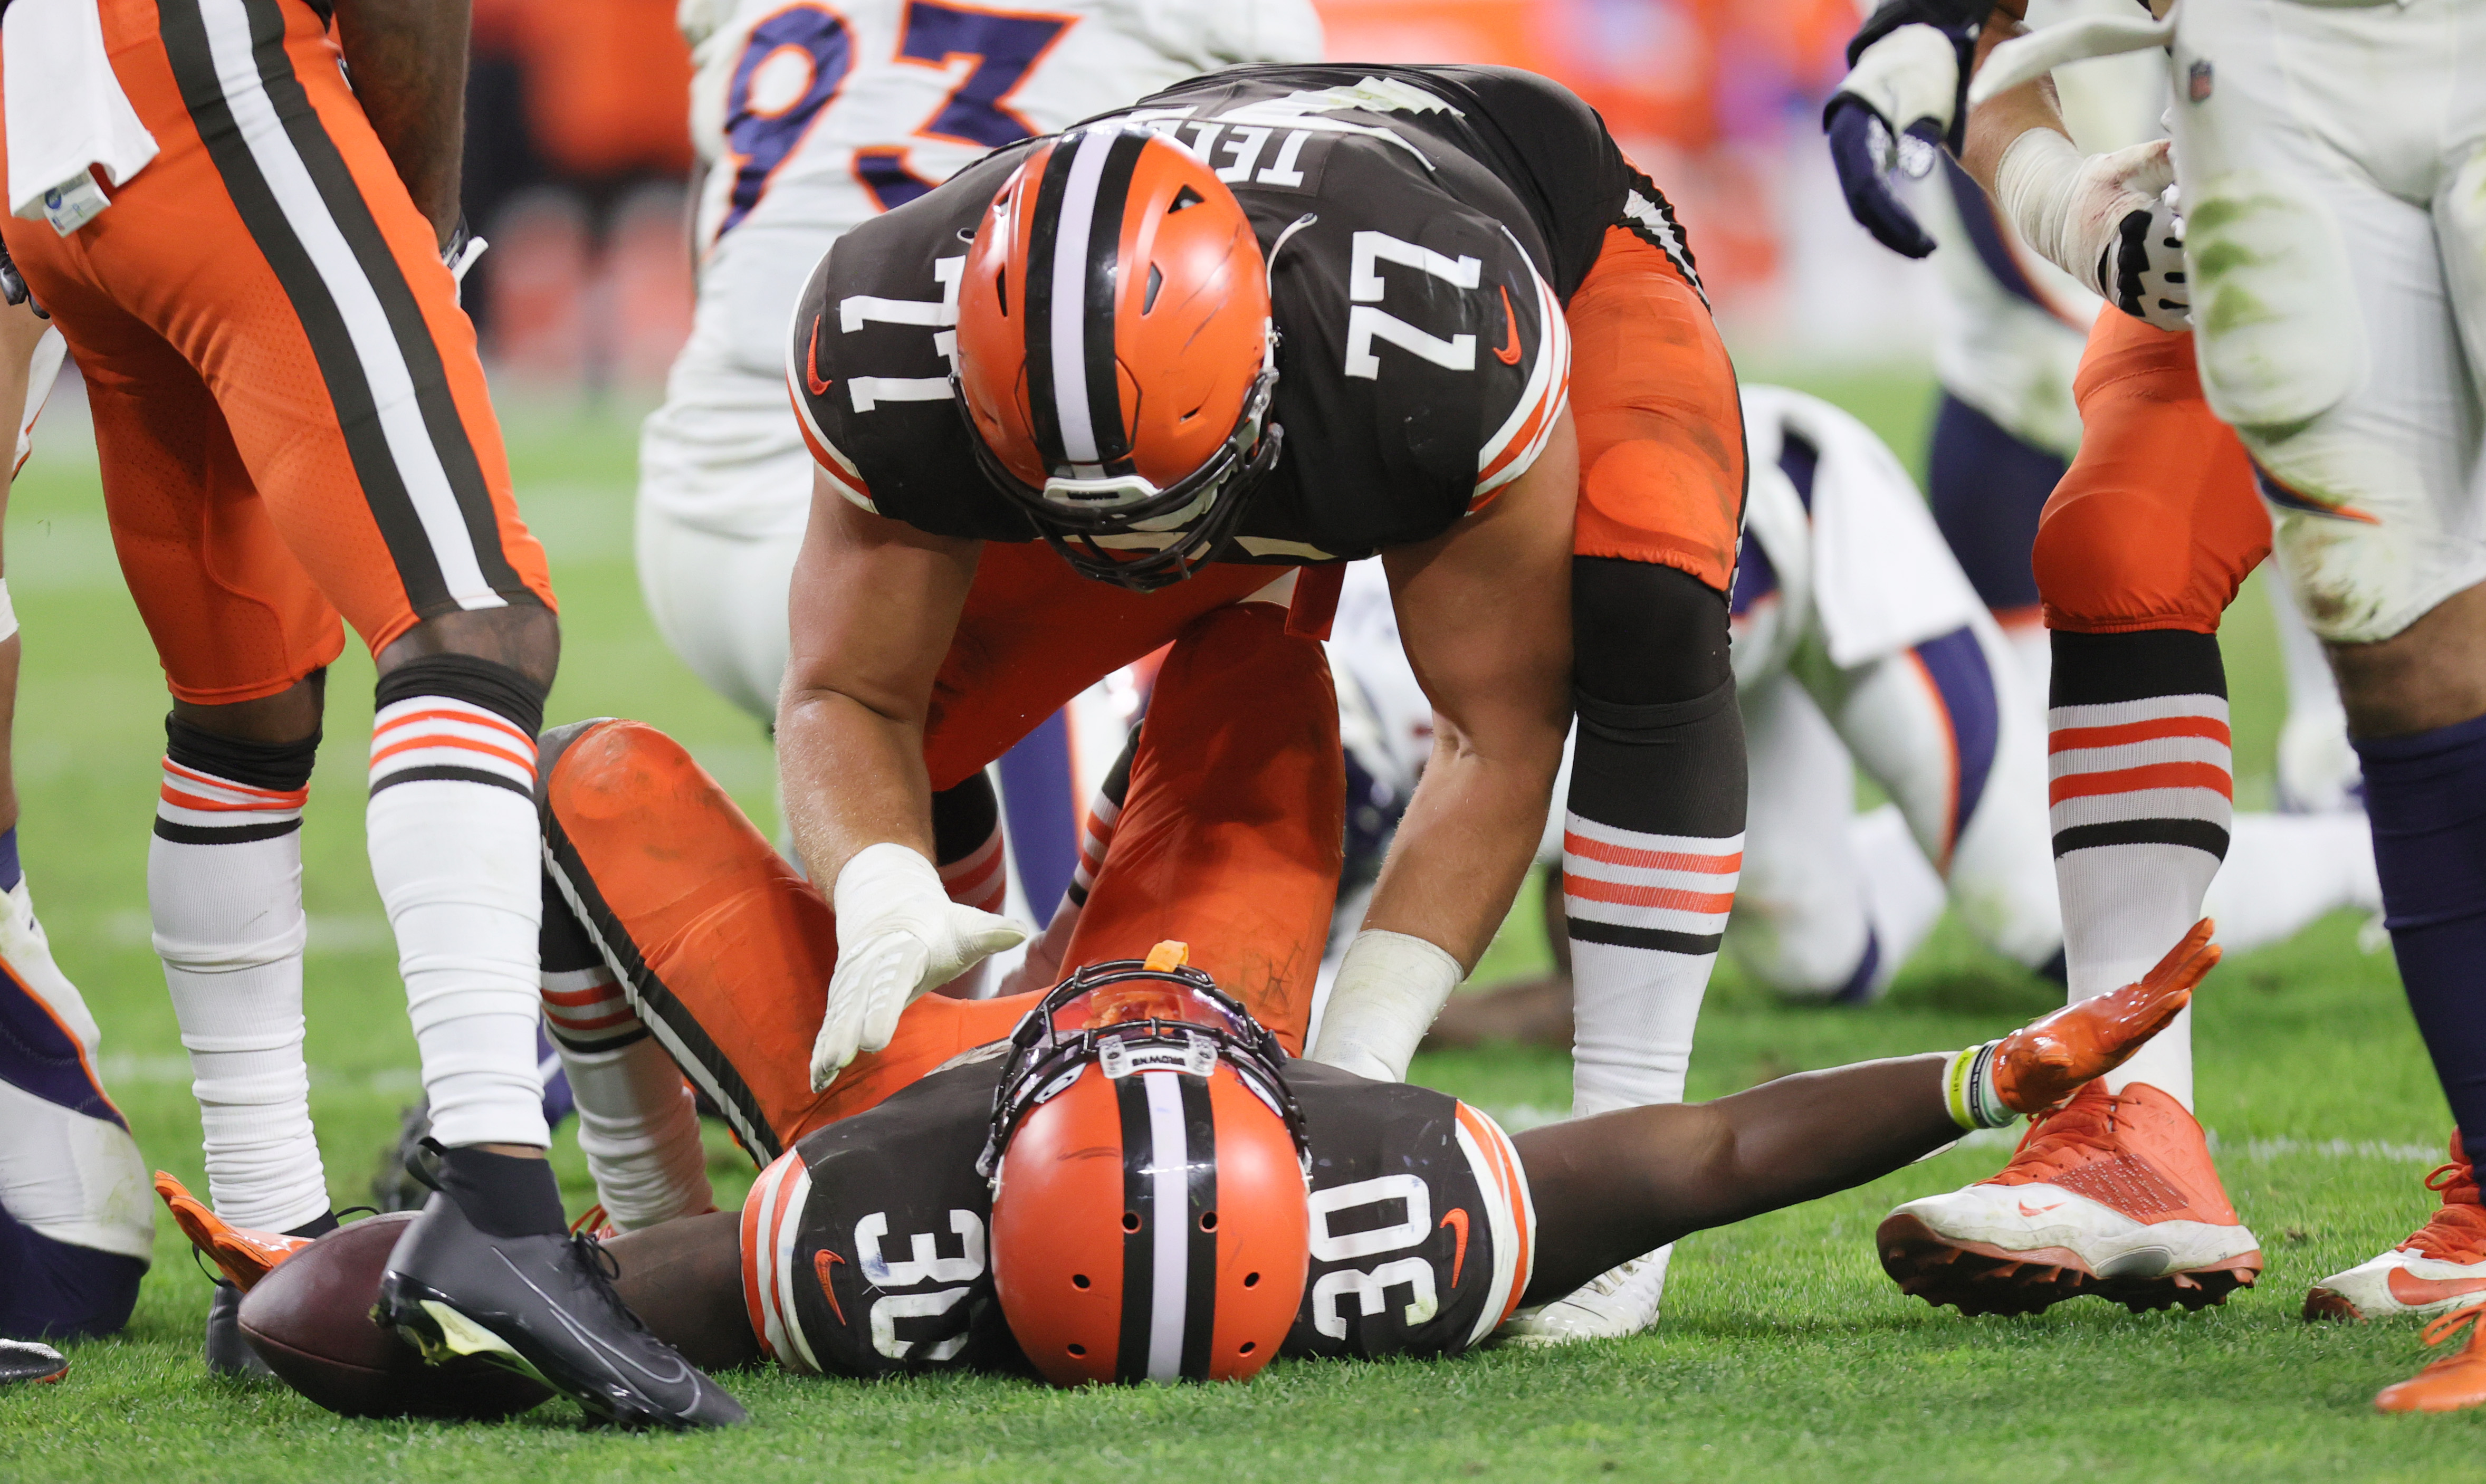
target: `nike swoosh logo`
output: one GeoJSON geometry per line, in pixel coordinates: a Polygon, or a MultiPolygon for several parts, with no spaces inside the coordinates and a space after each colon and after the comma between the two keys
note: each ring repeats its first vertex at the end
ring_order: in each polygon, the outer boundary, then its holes
{"type": "Polygon", "coordinates": [[[627,1384],[619,1367],[624,1364],[660,1386],[678,1386],[689,1382],[697,1395],[698,1373],[677,1355],[670,1355],[671,1373],[657,1371],[615,1346],[572,1317],[561,1302],[515,1266],[506,1254],[494,1249],[492,1254],[516,1280],[535,1294],[549,1309],[553,1317],[580,1344],[601,1353],[597,1358],[603,1360],[609,1373],[627,1384]]]}
{"type": "Polygon", "coordinates": [[[815,1252],[815,1275],[820,1287],[841,1326],[845,1324],[840,1303],[834,1291],[831,1271],[833,1265],[842,1265],[844,1259],[837,1252],[824,1249],[815,1252]]]}
{"type": "Polygon", "coordinates": [[[1495,348],[1494,354],[1504,365],[1517,365],[1522,357],[1518,344],[1515,316],[1506,286],[1500,289],[1505,316],[1505,339],[1504,344],[1495,348]]]}
{"type": "Polygon", "coordinates": [[[1444,1216],[1440,1224],[1452,1230],[1454,1241],[1453,1271],[1450,1284],[1454,1290],[1458,1285],[1469,1237],[1469,1217],[1464,1208],[1454,1208],[1444,1216]]]}
{"type": "Polygon", "coordinates": [[[833,381],[819,377],[816,371],[816,347],[819,317],[815,316],[811,329],[806,350],[804,371],[807,389],[814,396],[826,396],[830,390],[833,381]]]}
{"type": "Polygon", "coordinates": [[[2018,1203],[2018,1212],[2022,1217],[2032,1219],[2058,1208],[2062,1203],[2058,1202],[2051,1203],[2045,1206],[2032,1208],[2024,1200],[2018,1203]]]}
{"type": "Polygon", "coordinates": [[[2486,1278],[2460,1279],[2435,1279],[2420,1278],[2402,1269],[2391,1269],[2387,1278],[2387,1288],[2393,1299],[2405,1305],[2416,1306],[2446,1301],[2486,1289],[2486,1278]]]}

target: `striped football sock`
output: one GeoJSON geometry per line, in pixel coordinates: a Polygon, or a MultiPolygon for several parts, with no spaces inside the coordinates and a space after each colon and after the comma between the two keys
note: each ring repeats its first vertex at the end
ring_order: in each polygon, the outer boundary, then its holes
{"type": "MultiPolygon", "coordinates": [[[[2206,891],[2224,858],[2232,820],[2232,777],[2224,669],[2215,634],[2155,630],[2112,635],[2055,633],[2049,740],[2051,822],[2062,909],[2068,998],[2075,1002],[2137,981],[2198,920],[2206,891]]],[[[2111,1090],[2144,1082],[2193,1106],[2189,1008],[2107,1080],[2111,1090]]]]}

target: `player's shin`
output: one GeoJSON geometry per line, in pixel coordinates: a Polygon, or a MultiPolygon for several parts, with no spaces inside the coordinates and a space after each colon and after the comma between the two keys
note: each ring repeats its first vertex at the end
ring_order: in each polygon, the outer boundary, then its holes
{"type": "Polygon", "coordinates": [[[579,1120],[579,1143],[610,1225],[621,1232],[714,1208],[692,1092],[674,1059],[628,1003],[622,987],[582,925],[547,877],[544,886],[540,955],[544,1016],[570,1086],[579,1120]]]}
{"type": "MultiPolygon", "coordinates": [[[[372,747],[368,841],[373,871],[397,940],[436,1140],[452,1149],[480,1143],[543,1147],[548,1141],[533,1044],[539,1004],[539,962],[541,877],[534,788],[541,691],[508,667],[468,656],[444,653],[408,660],[379,679],[372,747]]],[[[558,1222],[558,1198],[546,1170],[541,1181],[558,1222]]]]}
{"type": "MultiPolygon", "coordinates": [[[[2224,668],[2215,635],[2179,629],[2114,634],[2056,633],[2050,718],[2050,799],[2058,879],[2062,901],[2069,997],[2075,1002],[2135,980],[2199,919],[2205,894],[2226,853],[2232,820],[2232,783],[2224,668]]],[[[2165,1092],[2190,1111],[2193,1092],[2189,1012],[2107,1081],[2112,1092],[2141,1082],[2165,1092]]]]}
{"type": "Polygon", "coordinates": [[[200,1108],[210,1196],[217,1212],[235,1225],[287,1232],[328,1221],[329,1200],[309,1111],[302,990],[306,923],[301,899],[300,820],[319,739],[271,745],[219,736],[172,716],[149,859],[148,885],[153,939],[191,1064],[200,1108]]]}
{"type": "Polygon", "coordinates": [[[2486,1138],[2486,716],[2425,731],[2357,741],[2384,905],[2408,1000],[2465,1143],[2473,1148],[2486,1138]]]}
{"type": "Polygon", "coordinates": [[[1644,705],[1616,704],[1583,691],[1576,699],[1579,728],[1564,836],[1565,907],[1575,989],[1574,1115],[1682,1099],[1693,1031],[1741,869],[1747,762],[1731,678],[1693,701],[1644,705]]]}

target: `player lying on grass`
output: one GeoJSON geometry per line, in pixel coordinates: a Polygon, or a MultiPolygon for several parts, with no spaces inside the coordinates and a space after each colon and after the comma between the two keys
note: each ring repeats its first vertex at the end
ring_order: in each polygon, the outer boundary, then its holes
{"type": "MultiPolygon", "coordinates": [[[[1959,1137],[2054,1105],[2120,1061],[2176,1014],[2218,955],[2204,921],[2144,979],[1979,1047],[1791,1077],[1703,1106],[1646,1106],[1505,1137],[1487,1115],[1444,1094],[1289,1058],[1310,1006],[1265,975],[1211,983],[1174,944],[1089,968],[1049,994],[970,1003],[931,996],[907,1007],[884,1050],[861,1057],[821,1094],[812,1091],[800,1028],[819,1012],[830,913],[677,746],[646,727],[604,721],[547,734],[545,841],[568,946],[547,940],[548,963],[593,940],[625,983],[615,1011],[673,1050],[685,1074],[717,1096],[766,1168],[740,1212],[695,1215],[608,1238],[622,1294],[657,1333],[703,1366],[771,1357],[791,1369],[852,1374],[1029,1361],[1053,1381],[1247,1377],[1273,1355],[1453,1355],[1487,1337],[1518,1304],[1561,1295],[1623,1259],[1687,1234],[1872,1180],[1959,1137]]],[[[1138,906],[1128,862],[1118,854],[1091,897],[1082,943],[1182,920],[1182,896],[1138,906]]],[[[232,1260],[235,1240],[192,1206],[186,1223],[232,1260]]],[[[1245,788],[1246,804],[1265,816],[1277,790],[1245,788]]]]}

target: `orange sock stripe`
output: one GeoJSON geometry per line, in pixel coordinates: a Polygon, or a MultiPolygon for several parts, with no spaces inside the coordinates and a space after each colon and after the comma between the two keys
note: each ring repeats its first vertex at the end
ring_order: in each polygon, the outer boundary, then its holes
{"type": "Polygon", "coordinates": [[[1739,872],[1743,856],[1740,849],[1729,855],[1712,855],[1641,849],[1609,843],[1567,830],[1562,840],[1565,851],[1590,860],[1639,868],[1681,871],[1707,874],[1731,874],[1739,872]]]}
{"type": "Polygon", "coordinates": [[[1564,876],[1565,894],[1588,900],[1632,906],[1661,908],[1701,914],[1721,914],[1730,911],[1734,899],[1733,893],[1704,893],[1674,889],[1634,886],[1568,873],[1564,876]]]}
{"type": "Polygon", "coordinates": [[[216,800],[178,791],[168,783],[159,790],[161,800],[178,808],[211,812],[279,812],[303,808],[307,803],[307,797],[289,803],[276,802],[273,798],[267,803],[244,803],[216,800]]]}
{"type": "Polygon", "coordinates": [[[267,800],[267,808],[298,808],[307,804],[308,787],[288,791],[264,789],[192,770],[165,757],[161,761],[165,771],[196,783],[267,800]]]}
{"type": "Polygon", "coordinates": [[[511,723],[488,712],[430,709],[393,716],[374,728],[374,737],[410,724],[430,721],[441,721],[483,727],[500,730],[531,750],[536,746],[536,740],[511,723]]]}
{"type": "Polygon", "coordinates": [[[537,775],[533,756],[521,756],[478,740],[434,734],[405,740],[374,751],[370,759],[373,768],[389,757],[411,751],[444,747],[464,749],[498,758],[522,768],[531,780],[537,775]]]}
{"type": "Polygon", "coordinates": [[[581,1007],[620,998],[622,994],[618,983],[609,982],[603,985],[573,991],[542,991],[540,997],[545,1003],[570,1007],[581,1007]]]}
{"type": "Polygon", "coordinates": [[[2196,760],[2147,764],[2132,768],[2057,778],[2050,783],[2049,803],[2060,803],[2069,799],[2156,789],[2196,787],[2211,789],[2232,800],[2232,778],[2228,769],[2196,760]]]}
{"type": "Polygon", "coordinates": [[[2098,727],[2062,728],[2050,731],[2049,754],[2119,746],[2173,738],[2201,738],[2231,746],[2230,726],[2210,716],[2185,715],[2098,727]]]}

